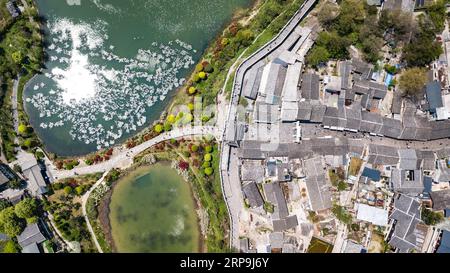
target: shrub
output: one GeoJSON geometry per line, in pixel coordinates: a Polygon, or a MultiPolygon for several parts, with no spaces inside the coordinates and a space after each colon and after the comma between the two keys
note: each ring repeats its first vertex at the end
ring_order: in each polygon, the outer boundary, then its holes
{"type": "Polygon", "coordinates": [[[53,191],[54,190],[56,191],[62,189],[64,185],[61,183],[56,183],[52,184],[53,191]]]}
{"type": "Polygon", "coordinates": [[[199,150],[199,146],[195,145],[192,145],[190,148],[191,151],[193,152],[197,152],[199,150]]]}
{"type": "Polygon", "coordinates": [[[172,114],[170,114],[167,118],[167,122],[168,122],[172,124],[176,121],[176,116],[172,114]]]}
{"type": "Polygon", "coordinates": [[[202,72],[204,69],[203,65],[200,63],[196,65],[196,71],[198,72],[202,72]]]}
{"type": "Polygon", "coordinates": [[[206,73],[210,73],[214,72],[214,69],[212,65],[210,64],[209,64],[205,66],[204,70],[206,73]]]}
{"type": "Polygon", "coordinates": [[[186,124],[188,124],[192,122],[193,120],[193,115],[191,114],[187,114],[183,119],[183,123],[186,124]]]}
{"type": "Polygon", "coordinates": [[[73,190],[72,187],[68,186],[66,186],[65,188],[64,186],[64,191],[66,195],[68,195],[72,194],[73,190]]]}
{"type": "Polygon", "coordinates": [[[23,147],[27,148],[31,148],[33,143],[32,143],[31,139],[25,139],[22,144],[23,147]]]}
{"type": "Polygon", "coordinates": [[[183,154],[183,156],[189,158],[191,156],[190,152],[186,151],[184,151],[183,154]]]}
{"type": "Polygon", "coordinates": [[[214,171],[211,167],[207,167],[209,168],[206,168],[204,172],[206,174],[204,175],[211,176],[214,172],[214,171]]]}
{"type": "Polygon", "coordinates": [[[191,112],[194,111],[195,107],[193,103],[188,103],[187,107],[188,107],[191,112]]]}
{"type": "Polygon", "coordinates": [[[212,153],[213,151],[213,147],[211,145],[207,145],[205,148],[205,151],[208,153],[212,153]]]}
{"type": "Polygon", "coordinates": [[[164,124],[164,131],[167,131],[165,132],[172,130],[172,125],[171,124],[167,122],[167,123],[164,124]]]}
{"type": "Polygon", "coordinates": [[[18,128],[18,129],[19,134],[23,134],[22,135],[27,133],[27,126],[24,124],[20,124],[18,128]]]}
{"type": "Polygon", "coordinates": [[[154,128],[155,132],[157,133],[161,133],[164,129],[163,125],[159,124],[157,124],[154,128]]]}
{"type": "Polygon", "coordinates": [[[192,86],[188,89],[188,91],[189,95],[193,95],[197,92],[197,88],[196,88],[192,86]]]}
{"type": "Polygon", "coordinates": [[[204,159],[204,161],[208,162],[212,161],[212,155],[210,153],[206,153],[208,154],[205,154],[204,159]]]}
{"type": "Polygon", "coordinates": [[[199,74],[198,72],[198,77],[202,80],[206,79],[207,76],[205,72],[200,72],[199,74]]]}
{"type": "Polygon", "coordinates": [[[3,249],[3,253],[18,253],[19,251],[19,250],[15,243],[13,242],[15,241],[9,240],[5,245],[3,249]]]}
{"type": "Polygon", "coordinates": [[[37,151],[35,154],[36,158],[39,160],[43,159],[44,157],[44,153],[40,151],[37,151]]]}
{"type": "Polygon", "coordinates": [[[84,187],[80,185],[81,186],[77,186],[75,189],[75,193],[79,196],[81,196],[84,192],[84,187]]]}
{"type": "Polygon", "coordinates": [[[189,168],[189,164],[188,163],[184,161],[180,161],[178,165],[179,168],[184,171],[188,169],[189,168]]]}
{"type": "Polygon", "coordinates": [[[202,164],[202,168],[206,168],[204,169],[211,167],[211,162],[205,162],[202,164]]]}
{"type": "Polygon", "coordinates": [[[200,80],[200,76],[199,78],[198,74],[196,74],[192,77],[194,78],[192,79],[194,83],[198,83],[200,80]]]}

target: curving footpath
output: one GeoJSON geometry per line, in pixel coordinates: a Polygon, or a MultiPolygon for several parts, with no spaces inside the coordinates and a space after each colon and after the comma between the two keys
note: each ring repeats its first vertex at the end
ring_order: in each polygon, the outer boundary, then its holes
{"type": "Polygon", "coordinates": [[[220,140],[220,133],[218,128],[211,126],[192,126],[179,128],[163,133],[150,140],[130,149],[121,148],[118,153],[114,154],[113,155],[110,160],[90,166],[81,166],[77,167],[72,170],[59,170],[51,163],[47,162],[48,170],[55,179],[55,180],[82,175],[104,172],[108,172],[114,168],[125,169],[132,165],[134,157],[140,153],[155,145],[168,140],[173,139],[192,136],[211,135],[220,140]]]}
{"type": "Polygon", "coordinates": [[[78,175],[104,172],[103,176],[82,196],[82,210],[83,216],[87,224],[88,229],[92,237],[96,247],[99,253],[104,253],[98,241],[87,215],[86,206],[90,194],[101,185],[103,184],[108,173],[114,168],[120,168],[124,169],[130,167],[133,163],[134,157],[153,146],[165,141],[184,137],[188,137],[212,135],[219,140],[220,138],[220,131],[218,128],[210,126],[198,126],[196,127],[186,127],[175,129],[175,130],[163,133],[154,138],[128,150],[122,150],[108,161],[96,165],[76,168],[70,171],[63,171],[51,170],[53,171],[52,175],[58,179],[70,177],[78,175]]]}

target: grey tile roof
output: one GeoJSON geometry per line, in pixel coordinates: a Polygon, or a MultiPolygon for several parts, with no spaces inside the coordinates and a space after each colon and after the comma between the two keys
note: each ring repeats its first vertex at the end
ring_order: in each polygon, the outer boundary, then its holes
{"type": "Polygon", "coordinates": [[[283,232],[274,232],[269,234],[269,241],[272,249],[276,248],[277,249],[282,248],[283,246],[284,240],[284,236],[283,232]]]}
{"type": "Polygon", "coordinates": [[[31,244],[35,243],[39,244],[46,240],[44,236],[41,232],[37,223],[33,224],[31,224],[27,226],[24,230],[17,238],[19,245],[23,248],[31,244]]]}
{"type": "Polygon", "coordinates": [[[302,98],[313,100],[318,100],[319,98],[319,87],[320,79],[319,75],[310,73],[304,73],[302,77],[301,92],[302,98]]]}
{"type": "Polygon", "coordinates": [[[394,147],[380,145],[370,144],[369,147],[369,157],[368,162],[372,164],[387,165],[395,165],[399,162],[399,158],[397,149],[394,147]]]}
{"type": "Polygon", "coordinates": [[[274,205],[274,212],[272,216],[273,219],[278,220],[286,218],[289,215],[287,206],[285,198],[280,186],[281,185],[277,182],[273,182],[275,183],[267,183],[263,184],[264,191],[266,196],[267,200],[274,205]]]}
{"type": "Polygon", "coordinates": [[[352,62],[353,71],[356,73],[361,75],[361,79],[370,79],[372,74],[373,66],[373,65],[367,63],[361,60],[355,59],[353,59],[352,62]]]}
{"type": "Polygon", "coordinates": [[[248,98],[254,100],[257,98],[259,86],[260,86],[263,70],[264,66],[259,68],[253,68],[248,71],[244,79],[243,95],[248,98]]]}
{"type": "Polygon", "coordinates": [[[394,169],[392,171],[391,180],[394,191],[406,194],[413,196],[416,196],[420,194],[424,191],[423,178],[423,174],[421,170],[406,170],[394,169]]]}
{"type": "Polygon", "coordinates": [[[399,167],[400,169],[409,170],[413,170],[420,169],[421,164],[421,160],[419,160],[415,149],[399,149],[398,152],[400,159],[399,167]]]}
{"type": "Polygon", "coordinates": [[[339,67],[340,75],[342,80],[341,87],[342,89],[347,90],[350,88],[350,83],[349,78],[352,68],[351,62],[349,61],[340,61],[339,63],[339,67]]]}
{"type": "Polygon", "coordinates": [[[35,165],[29,169],[23,171],[24,176],[28,179],[28,182],[29,188],[32,194],[37,195],[41,195],[47,192],[46,184],[42,175],[40,166],[39,165],[35,165]]]}
{"type": "Polygon", "coordinates": [[[364,132],[368,132],[376,134],[380,134],[383,124],[383,120],[381,116],[381,115],[375,113],[364,111],[362,111],[362,117],[360,130],[364,132]]]}
{"type": "Polygon", "coordinates": [[[329,182],[326,177],[326,173],[324,169],[322,161],[320,157],[316,157],[304,161],[304,168],[307,174],[306,183],[307,188],[310,202],[312,210],[317,211],[327,209],[331,207],[331,194],[329,190],[329,182]]]}
{"type": "Polygon", "coordinates": [[[394,114],[399,114],[401,113],[402,103],[403,100],[401,96],[397,91],[395,94],[394,92],[393,103],[392,101],[391,112],[394,114]]]}
{"type": "Polygon", "coordinates": [[[436,166],[436,160],[435,153],[432,151],[417,151],[418,158],[419,158],[422,160],[423,164],[422,166],[424,170],[434,170],[436,166]]]}
{"type": "Polygon", "coordinates": [[[313,107],[309,102],[303,101],[299,103],[297,117],[298,120],[308,121],[311,120],[312,115],[312,111],[313,107]]]}
{"type": "Polygon", "coordinates": [[[255,208],[263,206],[264,202],[257,186],[255,182],[251,182],[243,186],[243,191],[245,195],[246,198],[248,199],[250,207],[255,208]]]}
{"type": "Polygon", "coordinates": [[[11,16],[14,18],[18,17],[20,14],[19,10],[16,6],[14,1],[9,1],[6,3],[6,7],[11,16]]]}
{"type": "Polygon", "coordinates": [[[324,105],[313,105],[311,115],[311,122],[318,123],[322,123],[323,121],[326,110],[327,107],[324,105]]]}
{"type": "Polygon", "coordinates": [[[433,201],[433,209],[436,210],[444,210],[450,208],[450,190],[440,190],[442,191],[438,191],[432,192],[430,193],[432,201],[433,201]]]}
{"type": "Polygon", "coordinates": [[[23,248],[21,252],[23,253],[32,254],[41,253],[37,244],[35,243],[33,243],[29,245],[24,247],[23,248]]]}
{"type": "Polygon", "coordinates": [[[264,179],[264,175],[265,171],[263,163],[263,161],[259,160],[251,161],[253,160],[245,160],[241,166],[241,180],[244,181],[262,182],[264,179]]]}
{"type": "Polygon", "coordinates": [[[388,137],[393,138],[399,138],[402,132],[402,125],[401,121],[398,120],[385,117],[383,117],[383,125],[380,133],[385,136],[388,137]]]}
{"type": "Polygon", "coordinates": [[[398,249],[402,252],[407,252],[412,249],[419,249],[423,243],[424,242],[418,239],[423,236],[417,228],[417,226],[420,222],[420,203],[415,199],[411,197],[404,195],[400,194],[396,196],[394,202],[394,209],[390,217],[390,218],[395,220],[395,224],[394,231],[390,240],[389,244],[398,249]]]}
{"type": "Polygon", "coordinates": [[[296,214],[283,219],[275,220],[273,220],[273,225],[275,233],[276,232],[284,231],[290,229],[292,229],[298,226],[298,222],[296,214]]]}
{"type": "Polygon", "coordinates": [[[278,107],[277,105],[272,105],[259,102],[256,103],[255,112],[255,122],[272,124],[276,122],[279,118],[279,114],[278,107]]]}

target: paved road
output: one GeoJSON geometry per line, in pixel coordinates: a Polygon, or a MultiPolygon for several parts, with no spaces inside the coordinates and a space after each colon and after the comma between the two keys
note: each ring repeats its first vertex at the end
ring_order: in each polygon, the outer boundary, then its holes
{"type": "Polygon", "coordinates": [[[217,138],[220,137],[219,129],[215,127],[209,126],[207,127],[197,126],[195,127],[185,127],[173,130],[169,132],[163,133],[152,139],[130,149],[119,149],[119,152],[113,155],[110,160],[91,166],[83,166],[77,167],[72,170],[59,170],[49,161],[46,162],[47,168],[50,173],[55,179],[59,179],[77,176],[78,175],[82,175],[103,172],[107,172],[115,168],[124,169],[132,165],[134,157],[140,153],[153,146],[160,143],[171,139],[192,136],[211,135],[217,138]]]}
{"type": "Polygon", "coordinates": [[[286,41],[298,26],[300,22],[309,12],[317,0],[307,0],[301,7],[280,32],[277,36],[276,36],[259,50],[250,56],[242,63],[238,67],[234,81],[230,102],[227,113],[228,113],[224,130],[221,154],[221,177],[223,194],[230,214],[230,244],[232,248],[239,249],[239,222],[240,212],[246,209],[243,202],[240,180],[238,176],[236,178],[237,168],[237,157],[235,157],[233,149],[229,146],[228,141],[234,138],[234,127],[229,128],[236,120],[238,104],[242,91],[245,75],[251,67],[272,54],[279,54],[278,49],[282,47],[284,42],[286,41]]]}

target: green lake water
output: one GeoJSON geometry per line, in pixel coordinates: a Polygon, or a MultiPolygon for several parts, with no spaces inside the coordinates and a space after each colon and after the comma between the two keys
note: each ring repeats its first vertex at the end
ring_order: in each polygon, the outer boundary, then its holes
{"type": "Polygon", "coordinates": [[[229,20],[234,11],[238,8],[248,6],[252,0],[172,0],[168,1],[154,0],[36,0],[40,12],[46,19],[46,50],[48,57],[45,70],[29,82],[24,94],[25,108],[30,117],[31,123],[49,151],[63,156],[84,154],[119,143],[153,122],[167,105],[173,92],[183,83],[185,77],[199,59],[207,46],[229,20]]]}
{"type": "Polygon", "coordinates": [[[112,194],[110,206],[110,219],[112,235],[117,251],[123,253],[156,253],[179,252],[198,252],[200,235],[194,201],[188,184],[168,165],[158,164],[151,167],[142,167],[138,169],[119,181],[112,194]]]}

